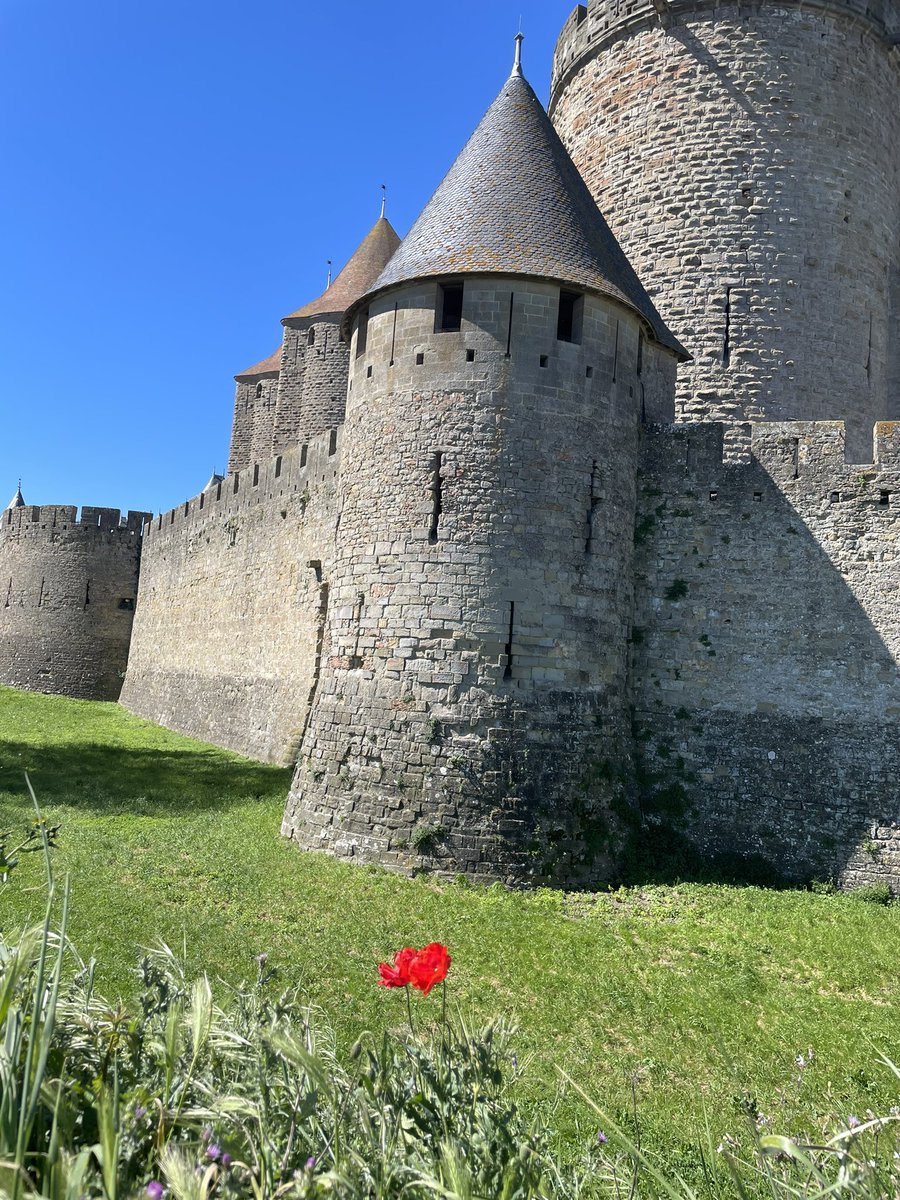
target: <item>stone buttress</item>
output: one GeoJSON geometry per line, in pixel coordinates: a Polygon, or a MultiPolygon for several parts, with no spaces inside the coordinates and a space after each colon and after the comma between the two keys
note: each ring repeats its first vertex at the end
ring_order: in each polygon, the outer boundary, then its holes
{"type": "Polygon", "coordinates": [[[610,799],[626,742],[626,646],[631,608],[636,453],[640,415],[671,413],[676,359],[683,353],[656,313],[584,187],[518,66],[384,273],[350,313],[352,362],[339,483],[339,523],[321,672],[282,829],[302,846],[407,869],[427,861],[441,871],[510,882],[581,880],[609,872],[610,799]]]}

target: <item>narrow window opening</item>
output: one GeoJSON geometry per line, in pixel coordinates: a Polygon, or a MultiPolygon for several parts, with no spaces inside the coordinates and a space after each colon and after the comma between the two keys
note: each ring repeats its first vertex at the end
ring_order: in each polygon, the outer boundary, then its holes
{"type": "Polygon", "coordinates": [[[508,638],[505,648],[506,663],[503,675],[503,680],[508,681],[512,679],[513,659],[513,652],[514,622],[515,603],[511,600],[509,611],[508,638]]]}
{"type": "Polygon", "coordinates": [[[882,506],[888,506],[890,503],[890,492],[886,490],[882,490],[880,493],[879,504],[882,506]]]}
{"type": "Polygon", "coordinates": [[[559,296],[559,301],[557,331],[557,340],[573,343],[581,343],[582,327],[583,296],[576,292],[561,290],[559,296]]]}
{"type": "Polygon", "coordinates": [[[356,351],[356,359],[360,358],[366,352],[369,315],[369,311],[367,308],[360,316],[358,321],[356,351]]]}
{"type": "Polygon", "coordinates": [[[722,357],[722,365],[727,368],[730,364],[731,350],[731,287],[726,285],[725,292],[724,327],[723,334],[722,357]]]}
{"type": "Polygon", "coordinates": [[[90,603],[90,579],[86,583],[84,605],[85,609],[90,603]]]}
{"type": "Polygon", "coordinates": [[[262,383],[258,383],[256,387],[256,397],[259,398],[263,395],[263,387],[262,383]]]}
{"type": "Polygon", "coordinates": [[[38,607],[42,607],[43,601],[45,583],[45,579],[43,577],[41,580],[39,594],[38,607]]]}
{"type": "Polygon", "coordinates": [[[259,464],[254,464],[253,473],[252,486],[258,486],[259,478],[259,464]]]}
{"type": "Polygon", "coordinates": [[[466,349],[466,361],[470,363],[475,361],[475,349],[466,349]]]}
{"type": "Polygon", "coordinates": [[[793,478],[799,478],[799,439],[794,437],[792,447],[793,469],[793,478]]]}
{"type": "Polygon", "coordinates": [[[184,505],[184,517],[188,516],[190,509],[190,505],[187,500],[184,505]]]}
{"type": "Polygon", "coordinates": [[[872,348],[873,332],[873,317],[871,311],[869,315],[868,340],[867,357],[865,367],[868,382],[871,383],[872,348]]]}
{"type": "Polygon", "coordinates": [[[442,452],[437,452],[434,458],[432,474],[432,515],[429,533],[429,544],[435,544],[438,539],[438,531],[440,519],[443,511],[442,502],[442,488],[443,478],[441,472],[443,461],[442,452]]]}
{"type": "Polygon", "coordinates": [[[282,456],[278,455],[275,459],[274,472],[274,477],[279,478],[281,474],[282,470],[282,456]]]}
{"type": "Polygon", "coordinates": [[[118,609],[125,611],[133,611],[135,606],[134,598],[121,598],[118,603],[118,609]]]}
{"type": "Polygon", "coordinates": [[[718,491],[712,489],[709,493],[709,501],[714,502],[718,500],[718,491]]]}
{"type": "Polygon", "coordinates": [[[620,321],[617,320],[615,332],[614,353],[612,380],[614,384],[617,380],[618,352],[619,346],[620,321]]]}
{"type": "Polygon", "coordinates": [[[642,330],[639,333],[636,368],[636,373],[639,379],[641,377],[643,372],[644,350],[645,338],[642,330]]]}
{"type": "Polygon", "coordinates": [[[753,498],[754,502],[762,502],[762,492],[754,491],[753,498]]]}
{"type": "Polygon", "coordinates": [[[586,367],[586,378],[591,379],[593,376],[594,368],[590,365],[586,367]]]}
{"type": "Polygon", "coordinates": [[[10,577],[8,587],[6,599],[5,604],[5,608],[10,606],[12,587],[13,583],[12,577],[10,577]]]}
{"type": "Polygon", "coordinates": [[[362,657],[359,653],[359,645],[362,615],[363,615],[365,597],[364,593],[358,593],[353,613],[353,621],[355,628],[355,642],[353,654],[349,656],[349,665],[350,669],[360,669],[363,665],[363,661],[362,657]]]}
{"type": "Polygon", "coordinates": [[[301,446],[300,457],[300,466],[303,467],[307,464],[308,450],[308,444],[304,444],[301,446]]]}
{"type": "Polygon", "coordinates": [[[549,361],[549,355],[540,355],[540,368],[547,368],[549,361]]]}
{"type": "Polygon", "coordinates": [[[510,292],[510,303],[508,325],[508,331],[506,353],[508,359],[511,355],[511,342],[513,325],[514,305],[514,292],[510,292]]]}
{"type": "Polygon", "coordinates": [[[435,332],[459,332],[461,327],[464,285],[460,284],[450,284],[438,285],[438,311],[435,332]]]}
{"type": "Polygon", "coordinates": [[[237,494],[239,490],[239,485],[240,473],[236,471],[233,478],[233,494],[237,494]]]}
{"type": "Polygon", "coordinates": [[[395,303],[393,315],[392,334],[391,347],[389,363],[390,366],[394,366],[395,356],[396,334],[399,303],[395,303]]]}
{"type": "Polygon", "coordinates": [[[371,379],[373,375],[373,366],[369,365],[367,368],[366,377],[371,379]]]}
{"type": "Polygon", "coordinates": [[[314,327],[310,327],[307,337],[307,346],[314,346],[316,339],[316,332],[314,327]]]}
{"type": "Polygon", "coordinates": [[[309,560],[307,564],[309,568],[313,569],[317,583],[322,583],[323,576],[322,573],[322,565],[320,560],[309,560]]]}
{"type": "Polygon", "coordinates": [[[415,361],[416,365],[420,366],[424,364],[424,352],[418,352],[415,357],[415,361]]]}
{"type": "Polygon", "coordinates": [[[829,501],[833,504],[839,502],[840,498],[840,493],[835,491],[830,493],[829,501]]]}
{"type": "Polygon", "coordinates": [[[170,525],[174,524],[175,518],[175,511],[176,510],[172,509],[169,515],[169,521],[170,525]]]}
{"type": "Polygon", "coordinates": [[[205,493],[201,492],[199,498],[198,507],[202,510],[204,506],[205,493]]]}
{"type": "Polygon", "coordinates": [[[328,456],[332,456],[335,454],[337,446],[337,429],[330,429],[329,438],[328,456]]]}
{"type": "Polygon", "coordinates": [[[222,480],[217,484],[216,491],[216,501],[220,500],[222,492],[222,480]]]}
{"type": "Polygon", "coordinates": [[[590,554],[592,550],[593,532],[593,527],[595,512],[600,503],[600,499],[597,493],[597,481],[598,465],[597,461],[593,459],[590,478],[590,489],[589,504],[587,514],[587,526],[584,550],[586,554],[590,554]]]}

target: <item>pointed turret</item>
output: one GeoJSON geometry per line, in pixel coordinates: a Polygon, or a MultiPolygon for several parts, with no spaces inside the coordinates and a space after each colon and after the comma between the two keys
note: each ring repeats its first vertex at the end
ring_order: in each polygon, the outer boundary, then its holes
{"type": "Polygon", "coordinates": [[[400,238],[385,216],[381,215],[341,272],[320,297],[283,318],[283,324],[332,314],[341,315],[364,294],[369,290],[388,263],[400,244],[400,238]]]}
{"type": "Polygon", "coordinates": [[[536,95],[521,72],[521,41],[517,38],[517,52],[512,74],[393,257],[369,290],[367,299],[396,284],[427,278],[469,274],[519,275],[577,286],[618,300],[641,315],[658,342],[684,357],[688,356],[664,323],[601,214],[536,95]]]}
{"type": "Polygon", "coordinates": [[[6,507],[8,509],[13,509],[25,507],[25,501],[21,489],[21,480],[19,480],[16,492],[6,507]]]}

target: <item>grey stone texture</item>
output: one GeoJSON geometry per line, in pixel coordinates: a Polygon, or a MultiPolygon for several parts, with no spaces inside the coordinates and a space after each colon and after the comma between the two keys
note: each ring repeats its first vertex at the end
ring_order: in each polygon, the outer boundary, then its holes
{"type": "MultiPolygon", "coordinates": [[[[440,871],[511,882],[583,880],[596,871],[604,852],[588,840],[605,798],[602,782],[591,779],[589,766],[616,753],[626,734],[626,633],[631,611],[635,466],[641,399],[637,352],[644,325],[632,310],[603,296],[586,295],[578,344],[556,338],[560,288],[537,280],[467,277],[459,332],[435,332],[438,285],[428,280],[383,292],[369,303],[365,351],[356,329],[339,486],[340,518],[322,672],[283,827],[302,847],[327,849],[344,858],[409,867],[420,861],[424,845],[440,871]]],[[[663,357],[670,396],[676,355],[654,344],[643,358],[663,357]]]]}
{"type": "Polygon", "coordinates": [[[757,2],[686,0],[595,0],[572,13],[557,46],[550,111],[559,133],[652,298],[694,360],[680,371],[677,396],[679,420],[845,420],[851,453],[862,457],[873,423],[898,415],[897,347],[900,324],[896,286],[900,249],[900,11],[894,0],[764,0],[757,2]]]}
{"type": "Polygon", "coordinates": [[[117,700],[125,673],[137,591],[142,532],[151,515],[134,511],[121,518],[120,510],[83,506],[79,515],[75,505],[23,505],[0,512],[0,683],[17,688],[86,699],[117,700]]]}
{"type": "Polygon", "coordinates": [[[638,505],[631,680],[636,722],[636,753],[644,775],[644,803],[651,812],[654,797],[681,789],[690,811],[686,828],[706,852],[757,853],[791,877],[836,878],[849,885],[886,879],[900,884],[900,667],[897,591],[900,565],[900,424],[879,424],[868,463],[846,464],[843,422],[757,424],[752,427],[752,457],[746,465],[723,462],[723,426],[714,424],[649,429],[643,441],[638,505]]]}
{"type": "Polygon", "coordinates": [[[316,678],[335,520],[335,484],[340,456],[337,430],[234,476],[154,520],[146,536],[140,595],[127,678],[120,700],[129,710],[174,729],[264,761],[287,764],[295,760],[316,678]]]}

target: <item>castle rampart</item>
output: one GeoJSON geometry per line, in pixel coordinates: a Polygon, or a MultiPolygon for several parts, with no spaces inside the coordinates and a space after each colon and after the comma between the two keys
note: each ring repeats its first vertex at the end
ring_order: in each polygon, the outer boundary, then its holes
{"type": "Polygon", "coordinates": [[[70,504],[16,507],[0,512],[0,684],[85,699],[117,700],[126,668],[137,587],[142,535],[151,514],[129,511],[124,518],[117,509],[83,506],[80,513],[70,504]]]}
{"type": "Polygon", "coordinates": [[[900,317],[896,294],[900,239],[900,13],[894,4],[808,0],[706,3],[698,0],[593,0],[570,17],[557,48],[551,111],[555,125],[656,305],[694,360],[680,369],[677,397],[679,420],[844,420],[853,457],[862,457],[872,423],[898,413],[896,346],[900,317]]]}
{"type": "Polygon", "coordinates": [[[900,769],[900,615],[895,604],[900,561],[900,424],[876,425],[872,460],[863,464],[846,463],[842,422],[760,424],[752,428],[752,460],[744,466],[722,461],[722,426],[677,426],[647,432],[643,444],[636,540],[636,606],[631,641],[638,769],[646,812],[653,813],[655,801],[679,795],[687,806],[687,828],[706,853],[756,853],[789,876],[837,878],[852,884],[883,879],[900,888],[900,815],[894,782],[900,769]]]}
{"type": "Polygon", "coordinates": [[[254,464],[154,520],[146,539],[132,648],[122,703],[132,711],[167,726],[264,761],[293,762],[316,679],[335,522],[335,482],[340,461],[339,430],[333,430],[260,464],[254,464]]]}

